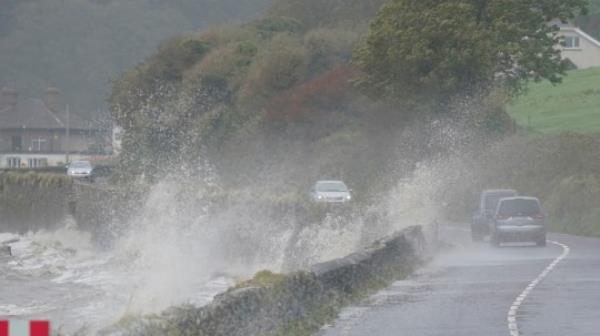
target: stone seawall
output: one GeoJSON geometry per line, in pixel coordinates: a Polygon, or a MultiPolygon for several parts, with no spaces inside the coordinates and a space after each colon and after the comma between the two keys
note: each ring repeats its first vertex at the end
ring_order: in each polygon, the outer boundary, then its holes
{"type": "Polygon", "coordinates": [[[72,180],[63,175],[13,172],[1,171],[0,176],[0,232],[6,232],[21,233],[43,229],[52,229],[61,223],[67,213],[67,205],[73,185],[72,180]]]}
{"type": "Polygon", "coordinates": [[[247,285],[232,289],[216,297],[212,303],[202,308],[188,307],[173,308],[159,316],[125,321],[103,331],[101,335],[207,335],[215,336],[294,335],[310,334],[310,330],[318,329],[323,323],[334,317],[340,307],[351,302],[356,298],[388,285],[391,281],[406,276],[423,260],[426,243],[421,227],[415,226],[406,229],[376,243],[367,249],[343,258],[315,265],[308,271],[279,276],[267,284],[255,285],[250,280],[247,285]]]}
{"type": "Polygon", "coordinates": [[[110,227],[112,223],[122,221],[135,210],[135,204],[140,204],[132,201],[140,198],[133,192],[125,192],[113,186],[76,181],[65,175],[57,174],[33,172],[0,171],[0,232],[24,233],[29,231],[52,230],[63,224],[68,216],[72,216],[80,229],[92,232],[94,238],[100,241],[105,241],[106,235],[113,231],[110,227]]]}

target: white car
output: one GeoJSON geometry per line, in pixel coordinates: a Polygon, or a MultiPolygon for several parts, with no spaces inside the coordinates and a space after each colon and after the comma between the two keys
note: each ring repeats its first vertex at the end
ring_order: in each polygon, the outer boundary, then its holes
{"type": "Polygon", "coordinates": [[[67,175],[72,177],[83,178],[92,178],[92,174],[93,168],[90,162],[88,161],[73,161],[68,165],[67,170],[67,175]]]}
{"type": "Polygon", "coordinates": [[[310,195],[312,200],[316,202],[333,203],[342,203],[349,202],[352,198],[351,194],[351,190],[341,181],[319,181],[311,188],[310,195]]]}

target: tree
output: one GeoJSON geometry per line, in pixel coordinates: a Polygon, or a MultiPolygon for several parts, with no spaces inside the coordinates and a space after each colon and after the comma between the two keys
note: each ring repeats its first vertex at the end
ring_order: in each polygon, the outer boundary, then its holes
{"type": "Polygon", "coordinates": [[[555,47],[559,41],[556,26],[548,23],[555,19],[566,21],[586,10],[586,0],[390,0],[380,11],[372,24],[365,44],[356,52],[355,59],[362,73],[355,83],[371,97],[414,102],[432,101],[442,107],[452,98],[457,96],[468,96],[484,92],[498,85],[505,87],[512,95],[520,93],[527,81],[547,79],[554,83],[559,83],[566,67],[555,47]]]}
{"type": "Polygon", "coordinates": [[[600,0],[590,0],[590,5],[589,12],[587,15],[579,17],[575,23],[582,28],[586,32],[598,39],[600,39],[600,0]]]}

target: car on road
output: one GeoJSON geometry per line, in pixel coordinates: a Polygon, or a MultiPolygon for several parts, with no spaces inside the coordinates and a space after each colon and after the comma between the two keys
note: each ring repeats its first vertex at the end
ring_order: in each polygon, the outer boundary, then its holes
{"type": "Polygon", "coordinates": [[[473,215],[471,225],[471,233],[473,241],[482,241],[484,237],[490,234],[490,225],[493,221],[493,217],[495,213],[499,200],[506,197],[514,197],[518,195],[517,191],[512,189],[490,189],[488,190],[484,190],[480,195],[478,208],[473,215]]]}
{"type": "Polygon", "coordinates": [[[490,229],[491,232],[490,241],[492,245],[497,246],[504,242],[516,242],[533,241],[539,246],[546,246],[546,234],[545,217],[539,199],[532,197],[508,197],[499,200],[495,214],[493,224],[490,229]]]}
{"type": "Polygon", "coordinates": [[[93,179],[93,166],[89,161],[85,161],[74,161],[67,165],[67,175],[71,177],[78,178],[83,178],[91,180],[93,179]]]}
{"type": "Polygon", "coordinates": [[[329,181],[317,181],[311,189],[310,194],[311,199],[316,202],[325,203],[344,203],[349,202],[352,198],[351,191],[344,182],[335,180],[331,180],[329,181]]]}

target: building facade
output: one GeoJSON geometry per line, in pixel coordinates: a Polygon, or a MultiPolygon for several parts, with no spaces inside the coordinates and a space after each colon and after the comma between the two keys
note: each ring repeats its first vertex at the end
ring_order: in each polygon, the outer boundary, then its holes
{"type": "Polygon", "coordinates": [[[3,88],[0,93],[0,168],[35,168],[53,166],[61,166],[75,160],[109,156],[112,151],[112,129],[84,119],[60,103],[60,91],[54,87],[46,89],[42,99],[20,99],[17,91],[13,89],[3,88]]]}
{"type": "Polygon", "coordinates": [[[569,60],[578,69],[585,69],[595,67],[600,67],[600,42],[577,27],[571,24],[558,23],[560,28],[559,35],[562,39],[562,44],[558,47],[561,49],[562,57],[569,60]]]}

